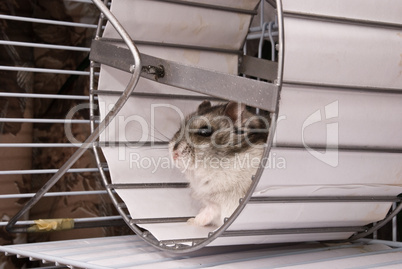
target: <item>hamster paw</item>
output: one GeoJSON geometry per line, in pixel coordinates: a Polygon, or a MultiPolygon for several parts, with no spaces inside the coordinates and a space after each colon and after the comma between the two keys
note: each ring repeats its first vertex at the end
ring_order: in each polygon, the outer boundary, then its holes
{"type": "Polygon", "coordinates": [[[187,224],[191,225],[195,225],[195,218],[191,218],[187,220],[187,224]]]}
{"type": "Polygon", "coordinates": [[[206,221],[202,219],[195,217],[196,218],[191,218],[187,220],[187,224],[197,226],[207,226],[209,223],[209,221],[206,221]]]}
{"type": "Polygon", "coordinates": [[[207,214],[210,212],[203,210],[205,211],[201,211],[195,218],[191,218],[186,222],[189,224],[199,226],[206,226],[212,224],[214,217],[212,214],[207,214]]]}

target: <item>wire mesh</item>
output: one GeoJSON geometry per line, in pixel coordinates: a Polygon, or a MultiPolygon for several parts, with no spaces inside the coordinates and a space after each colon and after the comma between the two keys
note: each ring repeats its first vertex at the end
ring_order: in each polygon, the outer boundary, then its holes
{"type": "MultiPolygon", "coordinates": [[[[275,61],[276,54],[275,52],[276,46],[275,41],[278,37],[278,23],[276,19],[268,18],[264,17],[264,5],[269,3],[263,0],[260,5],[260,21],[259,25],[251,28],[247,40],[258,40],[258,57],[262,57],[263,51],[263,47],[266,41],[271,42],[271,60],[275,61]]],[[[14,66],[10,65],[0,65],[0,70],[11,72],[18,72],[29,73],[27,72],[85,76],[91,80],[92,85],[96,84],[98,66],[91,66],[93,77],[90,71],[82,71],[42,67],[14,66]]],[[[90,113],[90,117],[86,119],[73,119],[57,118],[53,119],[43,118],[22,118],[14,117],[10,118],[4,117],[0,117],[0,124],[12,123],[37,124],[59,123],[63,124],[67,123],[84,124],[94,128],[99,121],[95,115],[90,113]]],[[[87,106],[91,106],[89,102],[90,99],[96,100],[97,96],[93,94],[89,96],[85,95],[53,94],[31,93],[12,93],[5,91],[8,89],[1,89],[0,97],[13,98],[63,100],[77,100],[86,102],[87,106]]],[[[0,19],[8,21],[13,21],[69,27],[78,27],[88,29],[94,29],[98,28],[98,24],[79,23],[38,18],[33,18],[22,16],[0,15],[0,19]]],[[[80,52],[88,53],[91,48],[82,46],[75,46],[29,42],[23,42],[16,40],[0,40],[0,45],[5,46],[10,46],[80,52]]],[[[74,148],[82,146],[82,144],[76,143],[43,143],[15,142],[11,142],[0,143],[0,148],[4,149],[9,148],[32,148],[33,150],[39,148],[74,148]]],[[[48,169],[34,168],[36,169],[12,170],[4,170],[0,171],[0,176],[15,175],[52,174],[57,173],[58,168],[48,169]]],[[[87,191],[70,191],[50,192],[46,193],[44,197],[50,196],[62,197],[76,195],[95,195],[106,194],[106,190],[87,191]]],[[[34,193],[7,193],[0,195],[0,199],[21,199],[34,196],[34,193]]],[[[66,171],[68,173],[99,173],[98,167],[83,167],[81,168],[71,168],[66,171]]],[[[108,217],[97,217],[81,219],[77,219],[78,222],[88,222],[121,219],[121,216],[112,216],[108,217]]],[[[392,223],[393,240],[396,240],[396,216],[392,223]]],[[[101,169],[100,173],[107,173],[107,169],[105,163],[98,159],[101,169]]],[[[71,1],[88,4],[92,4],[92,1],[79,0],[71,1]]],[[[251,43],[246,43],[244,51],[250,50],[251,43]]],[[[32,224],[32,222],[21,221],[17,223],[23,225],[32,224]]],[[[2,221],[0,226],[5,226],[8,222],[2,221]]],[[[93,113],[94,109],[90,109],[91,113],[93,113]]],[[[104,225],[104,223],[94,225],[104,225]]]]}

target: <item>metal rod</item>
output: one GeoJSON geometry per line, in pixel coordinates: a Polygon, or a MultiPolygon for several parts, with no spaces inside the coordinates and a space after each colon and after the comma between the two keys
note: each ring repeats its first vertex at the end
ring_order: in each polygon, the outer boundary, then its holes
{"type": "Polygon", "coordinates": [[[0,118],[0,122],[27,123],[61,123],[84,124],[89,124],[90,122],[90,120],[70,119],[42,119],[24,118],[0,118]]]}
{"type": "Polygon", "coordinates": [[[266,32],[267,27],[271,27],[271,24],[273,24],[273,22],[265,22],[262,26],[262,34],[261,34],[259,39],[258,54],[258,58],[262,58],[262,53],[263,43],[265,39],[264,36],[266,32]]]}
{"type": "MultiPolygon", "coordinates": [[[[69,219],[67,220],[68,222],[73,224],[71,227],[59,229],[62,230],[78,229],[89,228],[102,227],[121,226],[126,225],[121,217],[118,219],[94,219],[88,218],[85,220],[75,221],[79,219],[69,219]]],[[[43,231],[37,230],[36,229],[32,230],[31,227],[35,227],[37,225],[34,221],[32,224],[24,225],[18,225],[18,221],[15,228],[14,226],[14,232],[22,233],[41,232],[43,231]]],[[[48,230],[45,232],[51,232],[54,230],[48,230]]]]}
{"type": "Polygon", "coordinates": [[[353,91],[353,93],[358,92],[363,92],[372,93],[370,92],[385,94],[402,94],[402,90],[399,88],[380,88],[364,86],[348,85],[339,85],[320,83],[309,82],[293,81],[283,81],[284,86],[285,85],[306,87],[310,89],[323,90],[327,89],[330,90],[336,89],[338,91],[343,91],[347,92],[349,91],[353,91]]]}
{"type": "Polygon", "coordinates": [[[254,10],[250,10],[238,8],[234,8],[230,7],[217,5],[207,4],[200,2],[195,2],[179,0],[155,0],[157,1],[170,3],[182,5],[204,8],[215,10],[231,12],[236,13],[252,15],[256,15],[258,11],[254,10]]]}
{"type": "MultiPolygon", "coordinates": [[[[397,215],[395,215],[392,219],[392,241],[396,242],[397,240],[397,215]]],[[[392,205],[392,210],[395,210],[396,209],[396,205],[395,201],[392,205]]]]}
{"type": "MultiPolygon", "coordinates": [[[[251,40],[260,39],[261,35],[261,33],[254,33],[247,35],[246,39],[249,40],[251,40]]],[[[275,31],[271,33],[272,35],[272,37],[278,37],[279,35],[280,34],[276,31],[275,31]]],[[[269,38],[270,37],[269,32],[268,33],[264,33],[263,37],[265,38],[269,38]]]]}
{"type": "Polygon", "coordinates": [[[28,93],[14,93],[4,92],[0,92],[0,97],[8,97],[27,98],[33,98],[52,99],[60,99],[79,100],[89,100],[89,96],[75,95],[70,95],[52,94],[48,94],[28,93]]]}
{"type": "Polygon", "coordinates": [[[179,217],[161,218],[152,218],[136,219],[132,219],[131,218],[130,223],[135,224],[151,224],[166,223],[170,223],[187,222],[187,220],[194,217],[195,216],[191,216],[187,217],[179,217]]]}
{"type": "Polygon", "coordinates": [[[106,142],[97,142],[97,146],[102,147],[123,147],[121,146],[128,147],[136,147],[134,148],[141,147],[145,147],[160,146],[167,147],[169,143],[168,141],[108,141],[106,142]]]}
{"type": "Polygon", "coordinates": [[[60,69],[49,69],[45,68],[25,67],[5,66],[0,66],[0,70],[7,71],[15,71],[32,72],[47,73],[58,74],[77,75],[89,75],[89,72],[87,71],[64,70],[60,69]]]}
{"type": "Polygon", "coordinates": [[[109,189],[145,189],[166,188],[188,188],[189,184],[187,183],[178,182],[176,183],[122,183],[116,184],[116,183],[105,186],[109,189]]]}
{"type": "MultiPolygon", "coordinates": [[[[107,190],[99,190],[95,191],[78,191],[58,192],[48,192],[42,197],[49,197],[68,196],[73,196],[98,195],[102,195],[107,194],[107,190]]],[[[35,196],[35,193],[22,193],[20,194],[2,194],[0,195],[0,199],[14,199],[27,198],[31,198],[35,196]]]]}
{"type": "Polygon", "coordinates": [[[302,197],[304,196],[298,197],[293,196],[291,197],[251,197],[248,202],[248,204],[272,203],[305,203],[326,202],[324,203],[331,202],[401,202],[402,198],[393,196],[336,196],[330,197],[332,196],[328,196],[302,197]]]}
{"type": "Polygon", "coordinates": [[[401,28],[402,30],[402,24],[379,21],[367,20],[351,18],[333,16],[317,14],[310,13],[296,12],[286,11],[283,13],[285,17],[289,17],[305,19],[314,20],[325,21],[339,23],[357,25],[373,27],[387,28],[400,30],[401,28]]]}
{"type": "Polygon", "coordinates": [[[118,207],[122,209],[125,208],[127,208],[127,206],[123,201],[122,203],[118,203],[117,206],[118,207]]]}
{"type": "Polygon", "coordinates": [[[76,51],[85,52],[89,52],[91,48],[87,47],[65,46],[63,45],[45,44],[29,42],[10,41],[8,40],[0,40],[0,45],[4,45],[19,46],[37,48],[57,49],[64,50],[76,51]]]}
{"type": "Polygon", "coordinates": [[[74,2],[85,3],[92,4],[92,1],[90,0],[65,0],[63,1],[74,2]]]}
{"type": "MultiPolygon", "coordinates": [[[[372,239],[377,239],[378,237],[378,231],[374,231],[372,237],[374,238],[372,239]]],[[[377,222],[374,222],[373,225],[376,225],[377,222]]]]}
{"type": "Polygon", "coordinates": [[[264,8],[264,1],[260,1],[260,27],[264,28],[263,27],[263,26],[265,22],[265,18],[264,20],[265,15],[264,8]]]}
{"type": "MultiPolygon", "coordinates": [[[[326,148],[320,145],[312,145],[310,148],[318,151],[323,150],[336,150],[339,152],[358,152],[379,153],[393,153],[398,154],[402,153],[402,148],[386,148],[370,147],[366,147],[338,146],[338,148],[332,148],[330,147],[326,148]]],[[[304,150],[305,148],[304,146],[300,145],[284,145],[278,144],[273,147],[274,149],[287,150],[304,150]]]]}
{"type": "MultiPolygon", "coordinates": [[[[220,101],[224,101],[224,99],[211,96],[197,95],[188,95],[174,94],[152,93],[138,92],[134,92],[131,96],[138,98],[152,98],[169,99],[173,99],[171,98],[182,100],[201,100],[220,101]]],[[[94,89],[93,94],[102,95],[117,95],[121,94],[121,92],[113,91],[99,90],[95,90],[94,89]]]]}
{"type": "MultiPolygon", "coordinates": [[[[178,48],[192,50],[197,50],[213,52],[228,54],[241,55],[243,51],[239,50],[229,49],[210,47],[199,46],[195,45],[177,44],[173,43],[157,42],[151,41],[137,40],[133,40],[134,43],[138,45],[154,46],[158,46],[166,48],[178,48]]],[[[122,43],[124,42],[120,39],[110,38],[100,38],[97,40],[114,43],[122,43]]]]}
{"type": "MultiPolygon", "coordinates": [[[[57,173],[59,169],[40,169],[32,170],[34,169],[30,170],[8,170],[0,171],[0,175],[21,175],[40,174],[52,174],[57,173]]],[[[71,168],[64,171],[67,173],[74,173],[99,172],[98,168],[71,168]]]]}
{"type": "MultiPolygon", "coordinates": [[[[164,84],[181,88],[199,93],[213,96],[224,99],[230,97],[231,100],[237,101],[254,107],[263,109],[271,112],[274,111],[277,101],[278,85],[271,83],[248,79],[238,76],[213,71],[206,69],[185,65],[144,54],[141,54],[145,66],[150,66],[154,67],[161,66],[165,69],[164,76],[156,77],[155,74],[141,73],[142,77],[164,84]]],[[[128,57],[128,50],[109,43],[96,40],[92,42],[90,58],[91,60],[106,64],[127,72],[131,63],[128,57]]]]}
{"type": "Polygon", "coordinates": [[[61,143],[0,143],[0,148],[28,148],[47,148],[66,147],[79,147],[83,144],[61,143]]]}
{"type": "Polygon", "coordinates": [[[324,233],[333,233],[356,232],[362,232],[367,230],[367,227],[357,226],[349,226],[347,227],[329,227],[307,228],[295,228],[273,229],[267,229],[245,230],[234,230],[224,231],[221,235],[222,237],[247,236],[270,235],[296,234],[324,233]]]}
{"type": "Polygon", "coordinates": [[[0,14],[0,19],[11,20],[36,23],[41,23],[55,25],[67,26],[76,27],[93,28],[97,28],[97,25],[92,24],[80,23],[71,22],[54,20],[44,19],[35,18],[18,16],[14,16],[10,15],[0,14]]]}

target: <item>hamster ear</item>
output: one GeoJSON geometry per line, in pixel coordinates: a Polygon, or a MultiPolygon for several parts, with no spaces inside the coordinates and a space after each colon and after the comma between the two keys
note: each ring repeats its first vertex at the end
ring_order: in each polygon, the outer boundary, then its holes
{"type": "Polygon", "coordinates": [[[200,113],[204,111],[206,109],[210,108],[211,106],[211,105],[210,101],[204,100],[198,107],[197,112],[200,113]]]}
{"type": "Polygon", "coordinates": [[[244,104],[239,103],[231,101],[226,106],[225,110],[225,114],[234,122],[235,122],[239,119],[241,119],[241,116],[246,107],[244,104]]]}

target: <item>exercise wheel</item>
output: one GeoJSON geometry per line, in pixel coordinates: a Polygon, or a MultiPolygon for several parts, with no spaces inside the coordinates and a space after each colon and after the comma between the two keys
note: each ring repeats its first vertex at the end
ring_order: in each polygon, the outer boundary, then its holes
{"type": "Polygon", "coordinates": [[[216,246],[358,239],[380,228],[402,209],[401,204],[389,213],[392,203],[399,203],[402,190],[402,25],[402,5],[401,1],[285,0],[270,1],[248,0],[199,1],[195,0],[119,0],[107,1],[93,0],[102,13],[91,49],[91,102],[92,134],[83,145],[26,207],[10,221],[11,227],[38,198],[52,186],[85,150],[92,146],[108,193],[127,225],[144,240],[157,248],[178,253],[190,252],[206,246],[216,246]],[[234,213],[219,227],[210,226],[200,227],[187,224],[187,220],[197,214],[198,207],[191,197],[187,179],[172,164],[168,155],[168,141],[178,129],[182,118],[193,111],[204,99],[216,102],[236,101],[270,113],[271,123],[263,157],[257,172],[252,178],[252,185],[234,213]],[[260,30],[272,44],[272,60],[265,60],[244,55],[242,50],[260,4],[269,19],[260,30]],[[101,150],[110,173],[103,172],[101,150]],[[96,127],[98,110],[101,123],[96,127]],[[94,82],[99,70],[99,82],[94,82]]]}
{"type": "MultiPolygon", "coordinates": [[[[383,225],[397,210],[386,218],[392,202],[398,201],[402,188],[402,95],[401,56],[402,38],[400,33],[402,5],[395,1],[348,1],[266,1],[272,20],[263,31],[275,29],[277,36],[273,46],[278,52],[278,60],[270,61],[243,56],[239,52],[244,43],[253,14],[259,1],[225,1],[208,3],[193,1],[119,1],[111,2],[111,12],[131,36],[142,55],[142,77],[125,106],[101,135],[102,150],[110,168],[111,182],[105,178],[109,192],[127,223],[136,233],[158,248],[178,252],[192,251],[207,245],[228,245],[352,239],[362,237],[383,225]],[[166,161],[168,140],[179,127],[181,113],[185,115],[193,111],[203,99],[234,100],[270,112],[273,120],[263,159],[252,186],[231,217],[220,227],[195,227],[186,223],[187,219],[197,214],[197,208],[191,199],[187,182],[183,175],[166,161]],[[236,76],[240,73],[261,78],[257,80],[236,76]],[[376,227],[371,224],[381,221],[376,227]]],[[[92,44],[91,60],[102,63],[97,93],[101,118],[106,114],[129,80],[132,61],[124,44],[111,24],[107,22],[103,35],[92,44]]]]}

